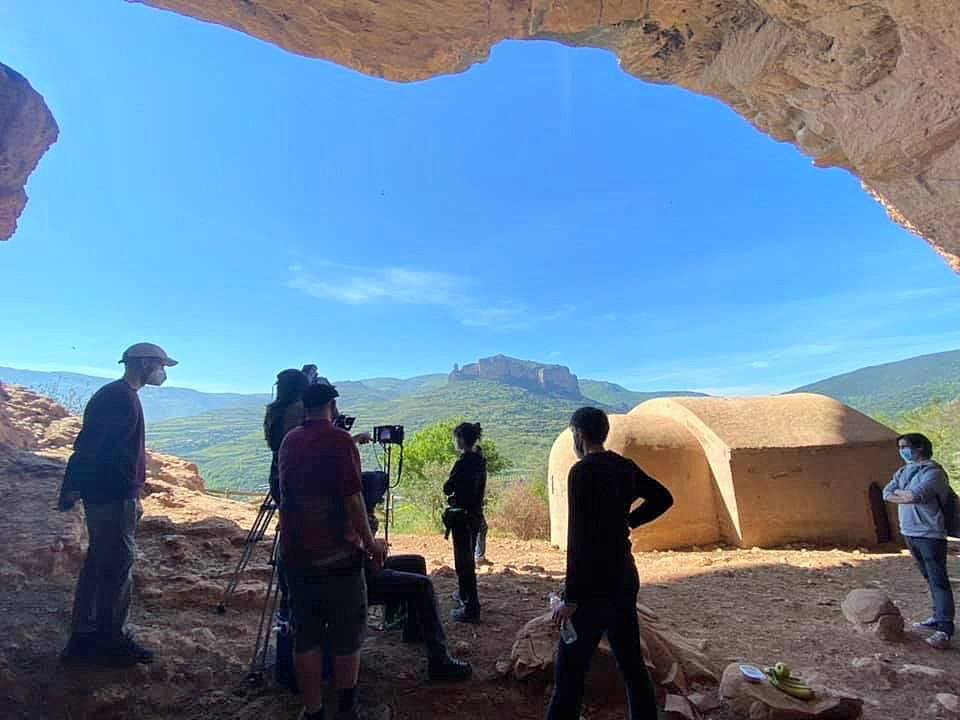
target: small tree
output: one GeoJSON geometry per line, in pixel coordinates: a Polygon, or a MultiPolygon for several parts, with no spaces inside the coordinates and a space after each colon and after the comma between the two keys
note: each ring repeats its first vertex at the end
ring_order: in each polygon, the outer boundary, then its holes
{"type": "MultiPolygon", "coordinates": [[[[449,471],[459,455],[454,445],[453,430],[462,421],[454,418],[433,423],[415,434],[404,448],[404,470],[402,483],[399,493],[403,499],[411,502],[421,511],[428,514],[433,525],[438,529],[442,527],[441,518],[446,501],[442,488],[449,475],[449,471]]],[[[497,474],[510,467],[511,463],[499,451],[494,441],[484,437],[480,443],[487,461],[488,476],[497,474]]]]}

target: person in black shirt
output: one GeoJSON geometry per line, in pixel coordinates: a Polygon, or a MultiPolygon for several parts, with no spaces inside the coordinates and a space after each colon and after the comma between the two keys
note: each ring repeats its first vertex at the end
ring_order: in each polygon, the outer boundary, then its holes
{"type": "Polygon", "coordinates": [[[581,459],[571,468],[568,479],[568,530],[566,574],[563,603],[553,614],[558,627],[571,622],[578,637],[571,643],[560,642],[556,662],[555,685],[547,713],[547,720],[576,720],[580,718],[585,677],[602,634],[606,634],[625,683],[630,720],[655,720],[659,717],[654,687],[643,658],[636,606],[639,580],[630,545],[630,529],[655,520],[671,507],[673,499],[669,491],[630,460],[603,447],[610,428],[608,418],[601,409],[586,407],[576,411],[570,420],[576,454],[581,459]],[[643,499],[642,505],[630,510],[637,499],[643,499]]]}
{"type": "Polygon", "coordinates": [[[482,430],[479,423],[462,423],[454,429],[454,440],[460,453],[443,488],[448,501],[448,507],[444,514],[444,524],[453,536],[454,556],[459,588],[458,595],[461,605],[453,611],[452,618],[460,622],[479,623],[480,605],[477,588],[475,557],[477,535],[480,529],[486,485],[486,460],[478,445],[482,430]]]}
{"type": "Polygon", "coordinates": [[[303,393],[311,383],[308,377],[304,372],[293,369],[287,369],[278,373],[276,384],[276,399],[267,405],[263,425],[265,439],[272,453],[272,457],[269,475],[269,486],[274,502],[279,500],[279,480],[278,457],[279,450],[286,433],[303,423],[305,415],[302,399],[303,393]]]}
{"type": "Polygon", "coordinates": [[[83,500],[89,545],[76,588],[70,640],[61,655],[63,662],[103,661],[120,666],[152,662],[154,653],[140,644],[128,633],[126,624],[132,596],[132,572],[136,554],[135,532],[142,513],[139,497],[146,478],[146,456],[144,442],[144,419],[138,391],[146,385],[160,386],[166,379],[165,367],[177,365],[158,345],[139,343],[125,350],[120,362],[126,366],[123,378],[102,387],[89,400],[84,411],[82,428],[74,443],[74,451],[68,462],[58,502],[58,510],[69,511],[79,498],[83,500]]]}

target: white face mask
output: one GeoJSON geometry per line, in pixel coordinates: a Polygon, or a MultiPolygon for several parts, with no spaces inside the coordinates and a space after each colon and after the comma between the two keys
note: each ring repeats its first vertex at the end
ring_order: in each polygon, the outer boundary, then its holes
{"type": "Polygon", "coordinates": [[[167,378],[165,368],[161,366],[155,369],[148,374],[144,382],[148,385],[159,386],[163,384],[167,378]]]}

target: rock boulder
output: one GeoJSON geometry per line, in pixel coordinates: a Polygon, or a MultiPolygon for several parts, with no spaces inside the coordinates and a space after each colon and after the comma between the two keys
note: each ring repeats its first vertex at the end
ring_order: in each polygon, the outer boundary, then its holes
{"type": "Polygon", "coordinates": [[[731,663],[725,670],[721,680],[720,695],[727,702],[738,718],[748,718],[752,720],[858,720],[862,713],[862,700],[842,696],[820,686],[813,686],[816,694],[813,700],[802,701],[789,696],[766,682],[752,683],[746,680],[736,663],[731,663]]]}
{"type": "MultiPolygon", "coordinates": [[[[649,671],[658,687],[661,705],[665,710],[665,720],[691,719],[700,717],[699,711],[687,696],[693,684],[715,685],[718,677],[710,668],[709,662],[696,643],[674,632],[661,623],[653,611],[643,605],[638,605],[644,653],[649,671]]],[[[537,678],[545,681],[552,677],[554,658],[559,636],[553,625],[551,614],[547,613],[528,622],[518,633],[512,649],[510,662],[502,665],[502,671],[512,673],[515,678],[525,680],[537,678]]],[[[593,662],[587,681],[588,693],[595,697],[622,697],[622,687],[615,661],[605,638],[601,643],[593,662]]]]}
{"type": "Polygon", "coordinates": [[[874,633],[881,639],[888,642],[903,642],[904,620],[899,609],[884,592],[874,589],[856,589],[849,593],[841,604],[841,608],[845,617],[861,630],[874,633]]]}

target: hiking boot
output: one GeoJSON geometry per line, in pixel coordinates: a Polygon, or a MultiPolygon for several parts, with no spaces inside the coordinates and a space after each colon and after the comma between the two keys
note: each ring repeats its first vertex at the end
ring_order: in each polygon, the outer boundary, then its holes
{"type": "Polygon", "coordinates": [[[948,650],[951,646],[951,637],[944,632],[938,631],[925,640],[926,643],[932,647],[939,650],[948,650]]]}
{"type": "Polygon", "coordinates": [[[453,620],[457,622],[470,623],[476,624],[480,622],[480,612],[479,607],[472,607],[464,605],[453,610],[451,615],[453,620]]]}
{"type": "Polygon", "coordinates": [[[932,617],[920,622],[913,623],[911,627],[915,630],[921,631],[926,630],[934,630],[938,625],[938,621],[933,617],[932,617]]]}
{"type": "Polygon", "coordinates": [[[383,630],[390,631],[402,628],[406,622],[407,612],[403,606],[387,606],[384,613],[383,630]]]}
{"type": "Polygon", "coordinates": [[[126,636],[116,644],[104,648],[101,657],[109,664],[120,667],[128,667],[137,664],[151,664],[154,659],[154,651],[142,645],[130,636],[126,636]]]}
{"type": "Polygon", "coordinates": [[[66,646],[60,655],[61,662],[65,664],[88,662],[94,660],[98,657],[101,647],[98,634],[94,632],[86,632],[80,633],[74,632],[70,637],[66,646]]]}
{"type": "Polygon", "coordinates": [[[477,556],[475,559],[475,565],[479,567],[482,566],[492,566],[494,563],[486,558],[485,556],[477,556]]]}
{"type": "Polygon", "coordinates": [[[464,681],[470,678],[472,674],[472,667],[468,662],[454,658],[448,654],[443,657],[435,660],[430,660],[428,664],[428,676],[430,681],[435,682],[455,682],[464,681]]]}

